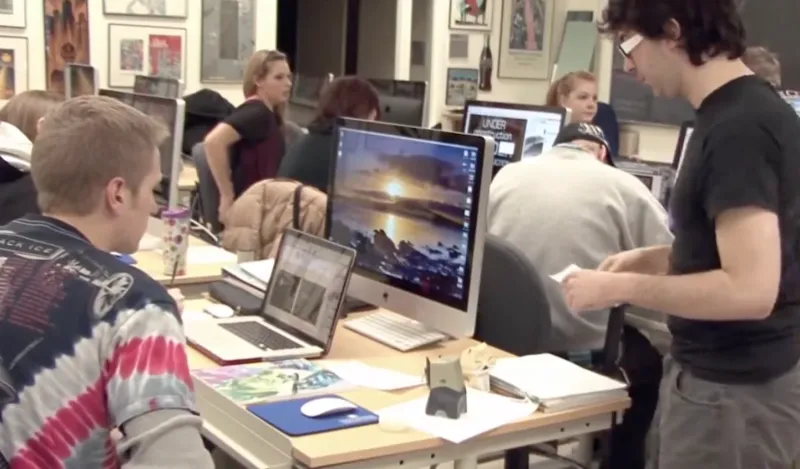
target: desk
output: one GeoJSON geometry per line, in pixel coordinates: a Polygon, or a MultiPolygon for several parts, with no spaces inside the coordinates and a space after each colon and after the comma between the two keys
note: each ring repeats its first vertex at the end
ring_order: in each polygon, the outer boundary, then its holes
{"type": "MultiPolygon", "coordinates": [[[[221,449],[246,467],[256,469],[299,466],[309,468],[335,467],[340,468],[382,467],[403,465],[411,468],[422,467],[455,460],[457,469],[475,468],[479,456],[533,444],[589,434],[608,429],[615,415],[630,406],[628,399],[557,413],[538,413],[460,444],[453,444],[417,431],[390,432],[373,425],[301,437],[265,436],[266,431],[255,435],[252,431],[235,430],[237,423],[222,410],[215,408],[198,396],[198,406],[204,418],[204,434],[221,449]]],[[[339,324],[331,351],[325,359],[358,359],[370,364],[409,373],[419,373],[423,370],[425,357],[457,354],[477,342],[470,339],[455,340],[409,353],[402,353],[356,334],[339,324]]],[[[368,389],[360,389],[339,393],[344,397],[373,411],[419,397],[426,392],[424,386],[413,389],[391,393],[368,389]]],[[[193,369],[213,367],[215,363],[188,346],[189,364],[193,369]]],[[[202,310],[204,299],[186,302],[186,309],[202,310]]],[[[495,357],[509,356],[497,349],[495,357]]]]}

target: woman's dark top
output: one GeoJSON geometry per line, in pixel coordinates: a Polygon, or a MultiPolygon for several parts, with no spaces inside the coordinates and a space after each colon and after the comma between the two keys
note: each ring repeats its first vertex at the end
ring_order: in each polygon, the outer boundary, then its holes
{"type": "Polygon", "coordinates": [[[332,122],[314,122],[308,126],[308,134],[299,139],[288,151],[281,164],[278,173],[278,177],[293,179],[305,185],[314,187],[325,193],[328,192],[329,177],[331,163],[334,156],[334,146],[333,126],[332,122]]]}
{"type": "Polygon", "coordinates": [[[30,174],[25,172],[21,171],[0,158],[0,226],[4,225],[16,219],[28,214],[40,212],[37,203],[37,193],[30,174]]]}
{"type": "Polygon", "coordinates": [[[285,152],[286,143],[282,130],[281,117],[274,113],[260,100],[251,98],[247,100],[233,111],[224,121],[234,129],[240,136],[240,140],[231,148],[230,159],[231,172],[235,196],[239,196],[253,184],[262,180],[276,177],[278,168],[285,152]]]}

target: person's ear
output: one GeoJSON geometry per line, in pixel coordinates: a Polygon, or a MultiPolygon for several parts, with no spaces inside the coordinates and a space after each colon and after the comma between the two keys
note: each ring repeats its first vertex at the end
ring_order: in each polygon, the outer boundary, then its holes
{"type": "Polygon", "coordinates": [[[122,211],[127,202],[128,196],[127,186],[124,180],[120,177],[117,177],[110,180],[106,187],[104,196],[106,205],[111,213],[117,215],[122,211]]]}
{"type": "Polygon", "coordinates": [[[37,122],[36,127],[36,131],[37,135],[41,132],[44,121],[44,117],[40,117],[37,122]]]}
{"type": "Polygon", "coordinates": [[[664,26],[664,30],[665,36],[669,43],[672,47],[676,47],[680,45],[680,41],[682,33],[682,29],[679,23],[674,19],[670,19],[664,26]]]}

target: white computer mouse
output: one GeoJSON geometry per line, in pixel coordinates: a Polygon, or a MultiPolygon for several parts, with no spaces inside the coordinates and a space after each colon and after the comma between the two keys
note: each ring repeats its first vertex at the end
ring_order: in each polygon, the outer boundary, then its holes
{"type": "Polygon", "coordinates": [[[349,413],[355,411],[358,407],[350,402],[341,398],[329,397],[314,399],[307,402],[301,406],[300,410],[303,415],[310,418],[316,418],[329,416],[339,414],[349,413]]]}
{"type": "Polygon", "coordinates": [[[233,317],[235,312],[232,308],[226,305],[222,304],[213,303],[205,306],[203,310],[208,314],[215,318],[220,319],[224,319],[233,317]]]}

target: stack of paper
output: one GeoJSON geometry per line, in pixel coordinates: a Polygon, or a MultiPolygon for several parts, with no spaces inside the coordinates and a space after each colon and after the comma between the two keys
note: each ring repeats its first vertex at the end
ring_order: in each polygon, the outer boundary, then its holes
{"type": "Polygon", "coordinates": [[[242,283],[261,292],[266,292],[274,265],[274,259],[263,260],[243,263],[223,268],[223,275],[227,277],[235,279],[238,283],[242,283]]]}
{"type": "Polygon", "coordinates": [[[562,411],[576,407],[601,403],[625,398],[627,394],[627,385],[581,367],[569,361],[550,354],[540,354],[521,357],[498,359],[490,372],[492,385],[501,390],[520,397],[526,397],[541,404],[546,411],[562,411]]]}

